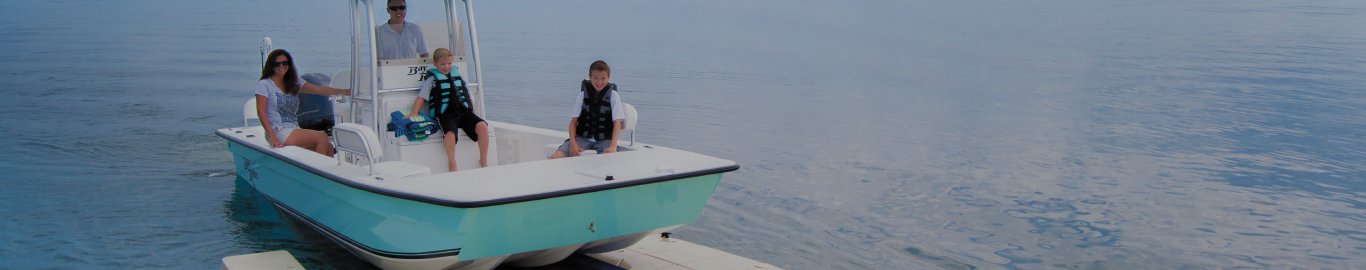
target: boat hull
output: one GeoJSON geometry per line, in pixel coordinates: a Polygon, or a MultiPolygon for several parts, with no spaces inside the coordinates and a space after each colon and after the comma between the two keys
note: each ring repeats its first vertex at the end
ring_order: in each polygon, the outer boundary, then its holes
{"type": "Polygon", "coordinates": [[[302,221],[364,259],[384,269],[490,269],[504,263],[516,266],[536,266],[555,262],[575,251],[606,252],[630,245],[655,230],[695,221],[722,176],[718,173],[590,192],[476,207],[456,207],[381,194],[346,184],[325,172],[333,167],[301,165],[271,150],[227,140],[228,148],[233,154],[237,172],[282,211],[302,221]]]}

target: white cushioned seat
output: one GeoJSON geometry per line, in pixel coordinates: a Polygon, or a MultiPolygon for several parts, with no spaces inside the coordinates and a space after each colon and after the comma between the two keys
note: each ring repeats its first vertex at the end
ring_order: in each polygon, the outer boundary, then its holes
{"type": "Polygon", "coordinates": [[[249,127],[251,120],[255,119],[259,121],[258,113],[256,109],[257,107],[256,105],[257,101],[254,95],[252,98],[248,99],[244,106],[243,110],[244,118],[244,127],[249,127]]]}

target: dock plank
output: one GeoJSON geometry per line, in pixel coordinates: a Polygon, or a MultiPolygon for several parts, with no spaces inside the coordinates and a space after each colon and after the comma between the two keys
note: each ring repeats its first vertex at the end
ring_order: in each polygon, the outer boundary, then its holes
{"type": "Polygon", "coordinates": [[[756,269],[769,270],[782,269],[772,265],[746,258],[719,250],[674,238],[657,237],[645,239],[632,246],[616,251],[594,254],[589,254],[589,256],[610,264],[633,270],[744,270],[756,269]]]}

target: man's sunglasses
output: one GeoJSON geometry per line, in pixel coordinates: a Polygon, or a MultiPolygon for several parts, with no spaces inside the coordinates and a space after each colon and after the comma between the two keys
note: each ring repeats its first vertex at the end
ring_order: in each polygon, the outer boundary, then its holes
{"type": "Polygon", "coordinates": [[[289,66],[290,65],[290,61],[283,61],[281,62],[276,62],[275,65],[277,67],[289,66]]]}
{"type": "Polygon", "coordinates": [[[391,6],[387,8],[392,11],[406,10],[406,5],[401,5],[399,6],[391,6]]]}

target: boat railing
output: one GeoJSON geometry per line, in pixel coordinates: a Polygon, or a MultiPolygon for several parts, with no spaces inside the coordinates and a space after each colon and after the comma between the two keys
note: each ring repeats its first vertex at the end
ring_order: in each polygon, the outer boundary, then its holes
{"type": "MultiPolygon", "coordinates": [[[[393,111],[410,109],[420,90],[426,70],[434,65],[429,57],[406,59],[378,59],[375,35],[378,27],[376,15],[376,5],[382,5],[387,1],[365,0],[351,0],[351,67],[334,76],[333,87],[343,86],[353,90],[349,97],[335,99],[333,119],[339,123],[352,123],[367,127],[379,134],[386,133],[386,126],[393,111]]],[[[486,119],[490,119],[485,108],[477,35],[474,27],[470,0],[441,0],[445,21],[416,23],[420,28],[430,54],[438,48],[446,48],[452,51],[454,65],[460,73],[471,96],[477,114],[486,119]],[[460,6],[456,1],[463,2],[466,18],[457,17],[460,6]]],[[[445,163],[425,162],[426,159],[444,160],[445,155],[437,140],[436,145],[425,145],[433,142],[409,142],[405,140],[396,140],[390,136],[379,136],[378,143],[383,158],[377,162],[409,160],[428,166],[438,171],[445,167],[445,163]]],[[[494,159],[495,146],[490,146],[490,159],[494,159]]],[[[497,138],[491,127],[490,134],[491,141],[497,138]]],[[[475,146],[472,142],[456,148],[475,146]]],[[[469,157],[457,156],[462,162],[469,157]]],[[[477,162],[464,162],[463,164],[477,164],[477,162]]],[[[466,152],[458,148],[456,152],[466,152]]]]}
{"type": "MultiPolygon", "coordinates": [[[[376,61],[375,17],[373,3],[383,1],[359,0],[350,0],[351,14],[352,52],[349,85],[368,84],[368,88],[354,87],[345,110],[345,122],[356,123],[364,118],[377,119],[384,117],[380,108],[381,94],[411,91],[405,86],[383,86],[380,79],[373,79],[363,83],[366,78],[380,78],[385,66],[384,61],[376,61]],[[359,109],[358,106],[372,107],[368,109],[359,109]],[[368,117],[359,117],[363,113],[368,113],[368,117]],[[358,105],[357,100],[365,103],[358,105]]],[[[429,48],[444,47],[452,50],[457,62],[463,66],[467,58],[475,63],[472,70],[461,69],[462,73],[466,73],[465,80],[471,93],[479,96],[472,96],[478,114],[487,118],[484,103],[480,62],[478,58],[479,50],[473,22],[471,0],[462,0],[466,13],[465,23],[460,22],[456,15],[457,7],[453,0],[443,0],[445,23],[419,23],[429,48]],[[465,27],[469,28],[469,40],[465,39],[465,27]],[[472,52],[469,56],[466,52],[466,40],[472,52]]],[[[379,131],[384,127],[377,121],[362,124],[379,131]]],[[[409,63],[409,65],[417,65],[423,62],[409,63]]],[[[403,58],[397,62],[409,62],[403,58]]],[[[427,59],[420,59],[417,61],[430,61],[427,59]]]]}
{"type": "MultiPolygon", "coordinates": [[[[382,153],[377,142],[373,142],[366,137],[372,137],[373,133],[367,134],[365,128],[353,128],[354,124],[343,123],[334,127],[333,143],[336,150],[365,158],[366,164],[370,170],[370,176],[375,176],[375,166],[369,166],[376,163],[375,160],[378,155],[382,153]]],[[[343,159],[338,159],[338,165],[344,164],[343,159]]]]}

